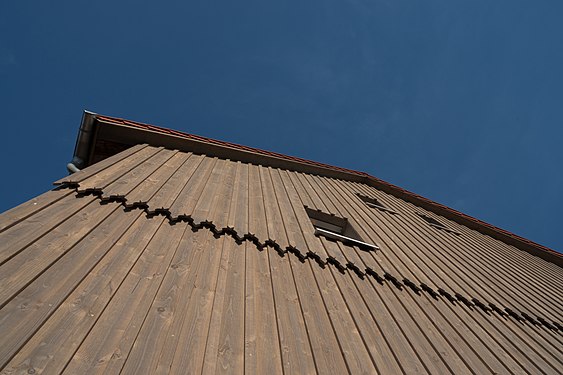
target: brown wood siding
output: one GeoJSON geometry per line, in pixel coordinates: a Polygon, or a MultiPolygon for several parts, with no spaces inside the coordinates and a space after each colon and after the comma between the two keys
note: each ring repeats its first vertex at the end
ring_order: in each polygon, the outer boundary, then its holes
{"type": "Polygon", "coordinates": [[[136,146],[57,182],[61,187],[0,215],[0,367],[3,373],[139,373],[358,374],[472,373],[555,374],[563,373],[563,339],[560,322],[563,309],[563,273],[560,267],[375,188],[361,183],[142,145],[136,146]],[[374,252],[316,236],[304,206],[348,219],[364,241],[376,244],[382,249],[374,252]],[[377,199],[394,213],[367,206],[356,193],[377,199]],[[439,220],[450,232],[429,225],[419,214],[439,220]]]}

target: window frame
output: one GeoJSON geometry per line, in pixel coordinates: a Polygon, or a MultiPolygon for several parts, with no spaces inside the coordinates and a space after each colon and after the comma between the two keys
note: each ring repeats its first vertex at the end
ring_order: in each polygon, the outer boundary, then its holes
{"type": "Polygon", "coordinates": [[[314,234],[316,236],[322,236],[330,240],[340,241],[345,244],[349,244],[357,246],[362,250],[375,251],[380,249],[379,246],[365,242],[353,227],[349,220],[325,213],[319,210],[314,210],[306,206],[305,209],[313,227],[315,229],[314,234]]]}

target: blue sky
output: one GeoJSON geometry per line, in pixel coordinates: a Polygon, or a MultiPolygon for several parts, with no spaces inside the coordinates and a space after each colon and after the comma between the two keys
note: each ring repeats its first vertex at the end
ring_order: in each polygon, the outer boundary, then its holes
{"type": "Polygon", "coordinates": [[[4,180],[0,192],[0,212],[51,188],[51,182],[66,174],[65,165],[71,159],[82,109],[163,126],[367,172],[385,180],[557,250],[563,250],[562,222],[563,163],[563,1],[420,1],[398,0],[174,1],[71,1],[43,2],[21,1],[0,3],[0,64],[1,164],[4,180]]]}

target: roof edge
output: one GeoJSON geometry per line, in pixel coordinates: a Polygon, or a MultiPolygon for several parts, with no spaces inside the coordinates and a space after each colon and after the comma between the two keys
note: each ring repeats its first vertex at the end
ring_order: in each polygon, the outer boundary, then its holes
{"type": "Polygon", "coordinates": [[[347,180],[365,183],[465,226],[516,247],[550,262],[563,266],[563,255],[549,248],[497,227],[399,187],[364,172],[333,166],[304,159],[227,142],[115,117],[101,115],[88,111],[84,111],[75,148],[74,155],[84,162],[83,166],[88,166],[93,155],[93,149],[97,136],[132,144],[143,143],[175,149],[211,155],[223,158],[264,165],[347,180]]]}
{"type": "Polygon", "coordinates": [[[446,218],[454,221],[469,228],[490,236],[496,239],[516,247],[531,254],[562,267],[563,267],[563,254],[545,246],[532,241],[508,231],[458,211],[452,208],[436,202],[411,192],[372,176],[368,176],[369,185],[412,203],[446,218]]]}

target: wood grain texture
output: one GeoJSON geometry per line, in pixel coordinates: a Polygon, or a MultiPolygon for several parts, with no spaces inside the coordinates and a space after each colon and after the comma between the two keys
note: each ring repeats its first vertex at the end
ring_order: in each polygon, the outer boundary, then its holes
{"type": "Polygon", "coordinates": [[[563,314],[563,272],[558,266],[377,189],[360,183],[150,146],[140,145],[57,182],[64,185],[0,215],[0,368],[2,373],[133,374],[206,373],[289,374],[327,373],[374,374],[556,374],[563,373],[563,334],[555,326],[563,314]],[[347,219],[364,241],[379,244],[380,250],[367,252],[355,246],[317,236],[305,207],[347,219]],[[376,199],[395,213],[367,206],[357,193],[376,199]],[[435,219],[457,234],[430,226],[418,213],[435,219]],[[93,195],[75,194],[96,189],[93,195]],[[504,308],[515,311],[510,317],[504,308]],[[489,303],[501,309],[493,311],[489,303]]]}
{"type": "Polygon", "coordinates": [[[244,373],[245,327],[245,246],[237,244],[226,238],[221,260],[220,267],[212,309],[212,314],[206,343],[203,373],[209,373],[240,374],[244,373]]]}
{"type": "MultiPolygon", "coordinates": [[[[32,337],[11,361],[8,368],[13,364],[13,369],[50,373],[60,373],[64,368],[101,315],[109,302],[113,297],[118,287],[129,273],[150,240],[163,222],[163,219],[148,220],[141,216],[138,211],[125,216],[137,219],[129,228],[125,229],[123,235],[118,242],[104,254],[100,256],[101,260],[84,278],[62,303],[48,320],[32,337]]],[[[75,263],[76,268],[85,268],[81,263],[75,263]]],[[[116,228],[120,224],[115,223],[116,228]]]]}
{"type": "Polygon", "coordinates": [[[179,170],[188,160],[193,155],[190,153],[175,153],[164,163],[158,166],[158,169],[156,170],[146,178],[126,196],[126,200],[127,206],[131,207],[137,203],[146,204],[165,184],[167,185],[173,183],[170,180],[173,174],[179,170]]]}
{"type": "Polygon", "coordinates": [[[229,215],[227,221],[224,226],[230,228],[234,229],[236,228],[238,236],[241,238],[248,233],[249,223],[249,172],[248,165],[238,162],[236,169],[236,175],[234,183],[234,189],[230,205],[229,215]]]}
{"type": "Polygon", "coordinates": [[[155,194],[150,197],[144,198],[139,197],[135,199],[147,202],[149,211],[153,212],[157,209],[169,209],[182,190],[191,179],[194,173],[200,166],[206,158],[200,155],[193,155],[188,158],[181,166],[176,169],[166,182],[155,194]]]}
{"type": "Polygon", "coordinates": [[[102,206],[94,201],[81,210],[69,220],[54,228],[46,235],[41,238],[0,266],[0,308],[4,305],[31,282],[46,270],[65,254],[81,241],[115,210],[119,208],[117,204],[102,206]]]}
{"type": "MultiPolygon", "coordinates": [[[[343,353],[328,314],[326,306],[321,294],[309,260],[301,261],[292,255],[288,257],[299,296],[316,365],[318,373],[326,373],[332,371],[339,373],[344,373],[350,371],[344,358],[343,353]]],[[[302,231],[296,219],[288,196],[279,174],[275,169],[267,168],[272,183],[289,243],[298,248],[306,248],[302,231]]]]}
{"type": "Polygon", "coordinates": [[[125,175],[130,171],[134,169],[145,161],[149,159],[161,150],[161,148],[147,146],[128,157],[123,159],[116,163],[97,173],[92,175],[80,182],[78,189],[78,191],[86,191],[90,189],[103,189],[125,175]]]}
{"type": "Polygon", "coordinates": [[[68,189],[55,189],[44,193],[5,212],[0,215],[0,233],[1,233],[24,220],[28,217],[50,206],[69,195],[72,194],[72,190],[68,189]]]}
{"type": "Polygon", "coordinates": [[[277,312],[274,297],[268,250],[257,251],[252,244],[245,244],[246,258],[245,303],[245,373],[252,374],[282,374],[282,359],[278,327],[277,312]]]}
{"type": "Polygon", "coordinates": [[[157,153],[134,168],[106,187],[104,188],[103,195],[105,197],[123,197],[127,195],[139,185],[149,178],[152,173],[164,164],[166,164],[169,160],[176,152],[171,150],[160,149],[157,153]]]}
{"type": "Polygon", "coordinates": [[[88,167],[78,172],[65,177],[58,180],[54,182],[54,185],[59,185],[67,183],[79,183],[92,176],[98,174],[108,168],[113,166],[121,161],[125,159],[129,159],[132,155],[149,146],[146,144],[140,144],[133,146],[126,150],[88,167]]]}
{"type": "Polygon", "coordinates": [[[273,287],[275,305],[283,367],[284,374],[308,374],[317,372],[314,361],[313,352],[303,314],[300,301],[290,266],[288,255],[282,257],[271,248],[267,248],[266,250],[269,257],[271,280],[273,287]]]}
{"type": "Polygon", "coordinates": [[[50,206],[21,221],[18,225],[10,228],[0,234],[0,264],[3,264],[19,253],[38,241],[44,236],[63,223],[75,219],[75,215],[85,207],[92,203],[95,199],[90,197],[83,199],[77,199],[70,194],[63,197],[57,205],[50,206]]]}
{"type": "MultiPolygon", "coordinates": [[[[66,298],[69,294],[108,250],[120,239],[126,229],[137,216],[134,214],[120,220],[118,225],[112,220],[103,220],[113,212],[114,216],[120,214],[117,210],[117,205],[109,205],[96,212],[102,215],[88,215],[89,224],[84,231],[89,234],[80,233],[76,236],[69,236],[69,240],[64,242],[49,242],[47,246],[51,244],[61,251],[53,251],[27,260],[19,271],[10,273],[15,276],[7,280],[6,287],[2,289],[3,294],[7,296],[13,294],[12,290],[20,289],[14,297],[7,300],[0,311],[0,329],[3,333],[0,349],[0,363],[3,367],[11,357],[19,351],[22,345],[30,339],[66,298]]],[[[49,250],[48,246],[40,248],[49,250]]]]}
{"type": "MultiPolygon", "coordinates": [[[[172,217],[187,216],[192,216],[196,207],[205,212],[209,212],[209,207],[211,204],[211,196],[207,190],[218,188],[217,184],[209,186],[207,184],[218,162],[217,158],[204,158],[191,177],[179,193],[173,200],[169,208],[172,217]],[[206,200],[200,198],[206,190],[206,200]]],[[[215,173],[214,178],[218,178],[217,173],[215,173]]],[[[225,164],[221,160],[220,165],[225,164]]]]}
{"type": "Polygon", "coordinates": [[[142,326],[151,306],[168,270],[172,270],[171,263],[178,252],[184,237],[190,234],[187,224],[170,225],[164,221],[126,277],[116,290],[115,294],[94,326],[91,332],[82,343],[64,371],[69,374],[112,373],[120,371],[142,326]]]}

